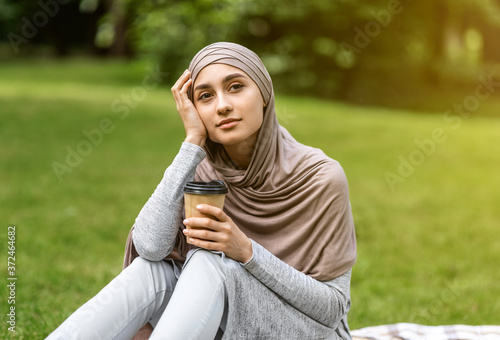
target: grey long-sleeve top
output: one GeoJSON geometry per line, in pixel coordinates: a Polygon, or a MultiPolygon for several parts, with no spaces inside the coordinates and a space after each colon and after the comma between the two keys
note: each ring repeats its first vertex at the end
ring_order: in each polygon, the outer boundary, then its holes
{"type": "MultiPolygon", "coordinates": [[[[292,306],[323,325],[334,329],[340,326],[341,321],[345,322],[345,317],[350,307],[350,271],[330,281],[321,282],[295,269],[279,259],[256,242],[252,240],[253,256],[249,262],[240,264],[252,275],[292,306]]],[[[136,250],[141,257],[151,261],[159,261],[165,258],[172,250],[175,244],[179,226],[182,217],[183,199],[183,188],[186,182],[193,180],[197,165],[204,159],[206,155],[203,149],[196,145],[184,142],[172,163],[166,170],[163,178],[152,195],[142,209],[136,219],[132,237],[136,250]]],[[[348,330],[340,333],[348,335],[348,330]]],[[[348,329],[345,323],[343,327],[348,329]]]]}

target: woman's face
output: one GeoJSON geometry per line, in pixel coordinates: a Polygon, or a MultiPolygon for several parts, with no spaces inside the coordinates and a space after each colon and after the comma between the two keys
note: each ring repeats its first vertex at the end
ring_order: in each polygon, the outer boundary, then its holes
{"type": "Polygon", "coordinates": [[[249,142],[254,145],[259,130],[262,124],[265,104],[259,89],[255,82],[244,72],[238,68],[223,64],[211,64],[201,70],[193,86],[193,102],[207,130],[209,138],[214,142],[229,146],[246,145],[248,147],[249,142]]]}

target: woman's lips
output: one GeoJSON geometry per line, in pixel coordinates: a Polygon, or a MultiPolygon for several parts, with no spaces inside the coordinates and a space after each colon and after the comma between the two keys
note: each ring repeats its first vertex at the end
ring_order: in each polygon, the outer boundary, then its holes
{"type": "Polygon", "coordinates": [[[221,129],[229,129],[239,124],[240,120],[226,120],[228,121],[223,121],[217,125],[221,129]]]}

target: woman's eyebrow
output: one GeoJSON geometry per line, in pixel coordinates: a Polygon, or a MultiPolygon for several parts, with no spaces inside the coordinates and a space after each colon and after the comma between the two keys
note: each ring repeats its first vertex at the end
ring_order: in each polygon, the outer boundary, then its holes
{"type": "Polygon", "coordinates": [[[225,83],[235,78],[244,77],[246,76],[240,73],[234,73],[232,74],[231,74],[227,76],[223,79],[224,84],[225,83]]]}
{"type": "MultiPolygon", "coordinates": [[[[243,78],[246,76],[240,73],[234,73],[227,76],[223,79],[223,83],[226,83],[232,80],[233,79],[243,77],[243,78]]],[[[211,86],[209,83],[205,83],[196,86],[193,91],[202,90],[209,88],[211,88],[211,86]]]]}
{"type": "Polygon", "coordinates": [[[206,83],[205,84],[201,84],[195,87],[193,91],[195,92],[195,91],[199,90],[203,90],[211,87],[210,84],[206,83]]]}

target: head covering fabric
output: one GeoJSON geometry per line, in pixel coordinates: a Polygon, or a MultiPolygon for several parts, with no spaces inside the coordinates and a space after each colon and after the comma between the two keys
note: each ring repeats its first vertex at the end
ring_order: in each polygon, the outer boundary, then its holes
{"type": "Polygon", "coordinates": [[[193,59],[189,67],[194,84],[198,75],[203,68],[214,63],[226,64],[238,68],[247,74],[258,86],[265,103],[263,120],[249,164],[246,169],[237,168],[225,151],[223,146],[208,139],[205,148],[208,157],[197,166],[195,179],[205,181],[216,179],[223,180],[228,187],[224,211],[246,235],[294,268],[321,281],[333,279],[348,271],[356,262],[356,240],[346,177],[338,162],[326,156],[321,150],[304,145],[296,141],[285,128],[279,125],[275,110],[275,102],[271,78],[259,57],[252,51],[236,43],[220,42],[205,47],[193,59]]]}

